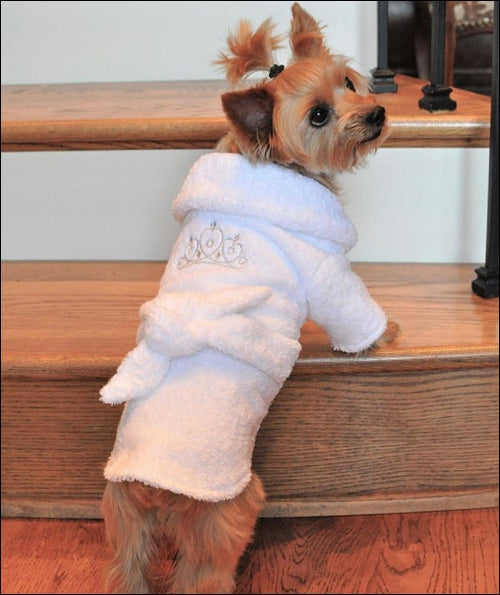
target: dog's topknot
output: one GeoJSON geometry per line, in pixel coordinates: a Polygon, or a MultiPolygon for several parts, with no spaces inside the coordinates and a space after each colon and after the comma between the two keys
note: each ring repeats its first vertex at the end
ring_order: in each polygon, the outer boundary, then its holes
{"type": "MultiPolygon", "coordinates": [[[[249,21],[241,20],[238,27],[234,33],[229,35],[227,41],[228,53],[220,52],[219,59],[213,62],[225,71],[227,80],[234,86],[241,82],[250,74],[261,71],[267,72],[272,79],[284,69],[275,63],[274,51],[282,47],[281,43],[284,39],[285,35],[274,35],[275,24],[268,17],[255,31],[249,21]]],[[[325,43],[322,26],[313,18],[297,2],[292,5],[292,18],[289,39],[292,56],[291,62],[296,62],[306,58],[332,57],[325,43]]]]}
{"type": "Polygon", "coordinates": [[[274,51],[278,49],[282,40],[282,36],[272,34],[276,25],[268,18],[254,31],[248,21],[242,19],[236,32],[228,37],[227,44],[231,55],[221,52],[219,59],[214,62],[226,71],[226,78],[233,86],[253,72],[264,71],[268,72],[275,62],[274,51]]]}

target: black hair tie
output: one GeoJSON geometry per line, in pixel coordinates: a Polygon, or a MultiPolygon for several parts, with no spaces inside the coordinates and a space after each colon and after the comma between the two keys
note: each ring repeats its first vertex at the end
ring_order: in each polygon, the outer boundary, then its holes
{"type": "Polygon", "coordinates": [[[282,65],[274,64],[270,69],[269,74],[269,78],[274,78],[284,70],[284,65],[282,65]]]}

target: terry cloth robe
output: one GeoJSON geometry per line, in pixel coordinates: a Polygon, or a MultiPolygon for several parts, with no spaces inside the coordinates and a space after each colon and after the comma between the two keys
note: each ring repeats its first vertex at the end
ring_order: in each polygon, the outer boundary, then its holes
{"type": "Polygon", "coordinates": [[[137,346],[124,358],[115,375],[101,391],[101,401],[112,404],[126,402],[113,450],[103,473],[109,481],[136,480],[201,500],[217,501],[234,497],[242,491],[251,479],[251,460],[256,434],[269,406],[290,373],[301,349],[299,338],[302,325],[308,317],[326,329],[334,349],[354,353],[371,346],[386,329],[385,313],[372,299],[360,278],[352,270],[345,254],[357,240],[355,229],[345,215],[338,199],[325,186],[294,171],[274,164],[252,164],[240,154],[205,154],[194,164],[173,204],[173,212],[181,227],[155,298],[141,306],[137,346]]]}

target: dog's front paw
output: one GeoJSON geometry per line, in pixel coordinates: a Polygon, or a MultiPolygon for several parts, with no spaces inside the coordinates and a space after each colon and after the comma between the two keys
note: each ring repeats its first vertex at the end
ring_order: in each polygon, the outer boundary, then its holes
{"type": "Polygon", "coordinates": [[[400,332],[400,327],[396,322],[392,321],[388,321],[386,328],[383,334],[372,345],[365,349],[357,353],[358,356],[362,356],[367,354],[373,350],[380,347],[385,344],[393,342],[396,339],[400,332]]]}
{"type": "Polygon", "coordinates": [[[386,329],[382,335],[377,341],[375,345],[378,346],[384,343],[391,343],[396,339],[400,332],[400,328],[398,324],[394,321],[388,321],[386,329]]]}

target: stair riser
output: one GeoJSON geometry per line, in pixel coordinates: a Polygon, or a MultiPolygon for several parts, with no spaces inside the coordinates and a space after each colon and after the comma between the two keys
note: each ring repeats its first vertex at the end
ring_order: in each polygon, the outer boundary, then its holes
{"type": "MultiPolygon", "coordinates": [[[[418,499],[486,492],[495,495],[498,487],[498,366],[460,370],[433,370],[347,374],[292,374],[273,404],[259,431],[253,464],[265,483],[270,509],[280,516],[327,513],[338,509],[339,502],[355,507],[359,502],[364,512],[378,512],[383,500],[383,512],[394,512],[418,506],[418,499]]],[[[66,516],[99,514],[99,503],[104,485],[102,471],[112,446],[122,407],[105,406],[98,401],[98,392],[106,377],[74,380],[4,378],[2,389],[2,488],[3,514],[38,516],[66,516]]]]}

